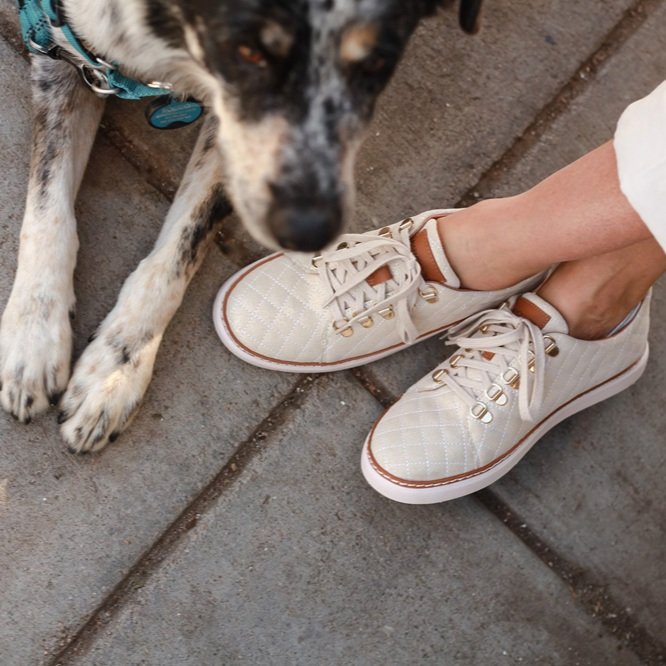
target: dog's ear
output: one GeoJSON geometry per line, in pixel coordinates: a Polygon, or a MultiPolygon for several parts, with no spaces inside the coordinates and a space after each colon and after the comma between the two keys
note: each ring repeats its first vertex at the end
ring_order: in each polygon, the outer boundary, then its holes
{"type": "MultiPolygon", "coordinates": [[[[480,28],[480,19],[483,0],[460,0],[459,15],[459,20],[461,28],[466,32],[470,34],[474,34],[478,32],[480,28]]],[[[434,14],[438,9],[447,8],[454,4],[454,0],[425,0],[425,7],[424,14],[429,15],[434,14]]]]}
{"type": "Polygon", "coordinates": [[[483,0],[461,0],[459,15],[460,24],[463,30],[470,34],[474,34],[478,32],[480,28],[480,18],[483,0]]]}

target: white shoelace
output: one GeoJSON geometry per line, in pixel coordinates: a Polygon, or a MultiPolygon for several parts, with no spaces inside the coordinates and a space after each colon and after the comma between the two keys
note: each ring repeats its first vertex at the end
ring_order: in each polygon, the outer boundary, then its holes
{"type": "Polygon", "coordinates": [[[533,421],[543,401],[544,391],[544,371],[547,353],[554,353],[556,347],[553,341],[535,324],[516,315],[505,305],[501,309],[484,311],[469,318],[450,330],[448,336],[449,341],[459,346],[460,350],[450,358],[442,370],[433,372],[433,378],[437,383],[448,386],[458,398],[470,406],[471,413],[477,418],[487,417],[489,405],[494,401],[501,405],[508,384],[518,389],[518,400],[520,416],[524,421],[533,421]]]}
{"type": "Polygon", "coordinates": [[[361,234],[345,234],[336,249],[323,253],[316,261],[317,268],[331,295],[324,306],[333,308],[334,325],[341,330],[387,308],[391,308],[402,340],[407,343],[414,341],[418,334],[410,313],[417,299],[419,290],[425,283],[421,274],[421,267],[411,250],[409,228],[393,227],[392,237],[361,234]],[[390,265],[392,278],[375,286],[368,284],[367,279],[377,271],[390,265]]]}

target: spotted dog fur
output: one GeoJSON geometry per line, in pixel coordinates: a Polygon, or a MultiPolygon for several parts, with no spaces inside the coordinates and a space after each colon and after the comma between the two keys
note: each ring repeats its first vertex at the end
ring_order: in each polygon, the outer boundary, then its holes
{"type": "MultiPolygon", "coordinates": [[[[61,61],[32,57],[34,116],[31,171],[15,281],[0,326],[0,403],[5,410],[24,423],[60,399],[61,434],[73,452],[97,451],[115,439],[133,417],[149,384],[161,338],[205,252],[216,225],[227,210],[222,183],[249,231],[267,247],[316,252],[341,232],[354,202],[353,163],[377,97],[388,81],[416,24],[445,0],[71,0],[60,2],[70,25],[88,47],[107,61],[120,63],[124,73],[142,81],[169,81],[177,94],[202,99],[209,112],[183,180],[155,246],[122,287],[117,304],[102,323],[70,375],[72,339],[70,316],[75,304],[73,276],[78,246],[74,204],[104,105],[80,81],[75,69],[61,61]]],[[[461,22],[473,25],[480,0],[463,0],[461,22]]]]}

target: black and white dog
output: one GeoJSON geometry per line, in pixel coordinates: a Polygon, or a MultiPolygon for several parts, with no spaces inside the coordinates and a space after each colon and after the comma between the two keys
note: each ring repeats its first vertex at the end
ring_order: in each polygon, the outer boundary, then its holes
{"type": "MultiPolygon", "coordinates": [[[[352,204],[354,159],[377,97],[391,76],[412,31],[422,17],[433,13],[446,0],[60,0],[58,7],[84,47],[138,81],[167,81],[177,95],[202,100],[209,112],[183,180],[155,246],[122,287],[117,304],[101,325],[70,376],[72,340],[70,318],[75,302],[73,276],[78,245],[74,205],[104,104],[82,83],[75,68],[65,61],[32,56],[34,123],[30,180],[15,282],[2,318],[0,333],[0,399],[3,408],[25,424],[62,396],[60,420],[64,440],[75,453],[98,450],[117,437],[130,421],[147,389],[162,336],[203,256],[222,209],[223,185],[248,230],[266,247],[316,252],[341,233],[352,204]]],[[[461,22],[468,31],[473,31],[482,0],[462,0],[461,22]]],[[[56,30],[53,40],[76,60],[71,44],[56,30]]]]}

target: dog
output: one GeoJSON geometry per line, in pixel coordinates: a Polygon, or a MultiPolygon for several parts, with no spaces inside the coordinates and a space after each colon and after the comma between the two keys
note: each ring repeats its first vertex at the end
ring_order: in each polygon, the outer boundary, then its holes
{"type": "MultiPolygon", "coordinates": [[[[0,324],[0,404],[23,424],[59,401],[62,438],[73,453],[99,451],[129,425],[149,384],[161,339],[227,207],[226,193],[252,236],[269,248],[311,252],[323,248],[342,232],[354,202],[353,164],[378,96],[389,80],[418,21],[436,11],[446,0],[65,0],[54,0],[60,25],[66,25],[84,47],[74,48],[63,28],[53,30],[51,58],[31,55],[34,118],[30,175],[15,281],[0,324]],[[105,89],[97,73],[81,66],[83,49],[104,64],[113,63],[125,74],[140,82],[166,82],[174,97],[200,99],[207,111],[197,144],[154,248],[122,286],[117,303],[94,334],[71,374],[72,334],[70,321],[75,305],[73,276],[78,246],[74,204],[103,110],[105,89]]],[[[460,23],[470,33],[477,28],[481,0],[461,0],[460,23]]]]}

